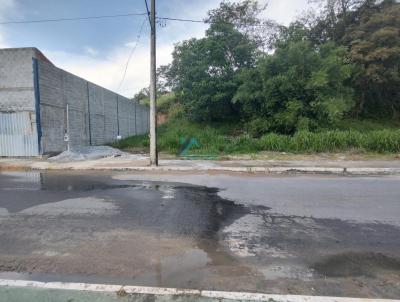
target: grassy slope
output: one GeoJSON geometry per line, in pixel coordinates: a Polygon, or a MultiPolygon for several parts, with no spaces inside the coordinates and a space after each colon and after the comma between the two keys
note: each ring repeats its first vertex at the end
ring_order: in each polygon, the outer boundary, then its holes
{"type": "MultiPolygon", "coordinates": [[[[215,156],[219,155],[248,154],[264,151],[270,151],[300,153],[336,152],[345,152],[349,151],[383,153],[400,153],[400,123],[365,121],[354,121],[350,120],[344,121],[334,129],[322,129],[317,132],[299,132],[293,136],[288,136],[271,133],[257,139],[250,137],[241,130],[241,125],[229,124],[195,124],[180,120],[172,120],[159,128],[159,150],[176,155],[179,151],[179,138],[195,137],[201,146],[191,151],[192,154],[210,155],[215,156]]],[[[148,148],[148,136],[126,138],[113,146],[123,149],[136,148],[148,148]]]]}

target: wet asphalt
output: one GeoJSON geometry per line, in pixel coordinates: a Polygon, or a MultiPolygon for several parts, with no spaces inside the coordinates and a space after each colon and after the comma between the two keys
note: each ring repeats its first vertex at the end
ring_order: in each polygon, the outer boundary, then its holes
{"type": "Polygon", "coordinates": [[[43,281],[61,281],[160,286],[218,290],[253,291],[270,293],[392,298],[400,298],[400,177],[272,176],[236,174],[170,174],[53,172],[0,172],[0,278],[13,278],[43,281]]]}

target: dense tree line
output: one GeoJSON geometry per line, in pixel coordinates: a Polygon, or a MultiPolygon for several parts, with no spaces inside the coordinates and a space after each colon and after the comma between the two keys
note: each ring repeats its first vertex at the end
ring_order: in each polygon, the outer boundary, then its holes
{"type": "Polygon", "coordinates": [[[260,18],[262,11],[266,9],[253,0],[246,0],[238,3],[222,2],[219,7],[209,12],[206,21],[209,25],[204,38],[184,41],[175,46],[172,63],[159,69],[162,88],[174,91],[177,100],[182,106],[186,116],[192,121],[212,121],[237,120],[244,121],[255,137],[269,131],[292,134],[299,130],[312,130],[333,125],[345,116],[357,118],[366,117],[399,119],[400,109],[400,4],[394,0],[314,0],[323,6],[317,13],[308,13],[287,27],[281,26],[272,21],[260,18]]]}

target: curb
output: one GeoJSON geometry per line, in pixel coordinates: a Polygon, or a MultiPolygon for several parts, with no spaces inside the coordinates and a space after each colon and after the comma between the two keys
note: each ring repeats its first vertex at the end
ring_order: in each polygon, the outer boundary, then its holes
{"type": "Polygon", "coordinates": [[[78,165],[58,163],[52,164],[44,162],[42,163],[35,163],[23,165],[18,165],[0,164],[0,171],[24,171],[35,170],[39,171],[46,170],[82,170],[125,171],[154,172],[214,172],[227,172],[250,173],[283,174],[294,174],[298,173],[305,174],[322,174],[345,175],[400,175],[400,168],[368,167],[332,167],[310,166],[229,166],[173,166],[175,165],[154,167],[148,166],[129,166],[129,165],[117,167],[113,166],[97,165],[93,163],[85,166],[84,164],[78,165]]]}
{"type": "Polygon", "coordinates": [[[364,168],[330,167],[300,167],[296,166],[288,167],[262,167],[258,166],[252,167],[196,167],[185,166],[183,167],[173,166],[163,166],[153,167],[147,166],[137,167],[139,166],[113,167],[96,166],[90,167],[58,166],[36,167],[28,167],[33,170],[59,170],[63,169],[74,170],[94,170],[117,171],[131,171],[154,172],[189,172],[193,171],[204,172],[227,172],[250,173],[284,174],[294,174],[298,173],[309,174],[324,174],[347,175],[400,175],[400,168],[370,168],[366,167],[364,168]]]}
{"type": "Polygon", "coordinates": [[[153,287],[131,286],[98,284],[76,283],[52,282],[41,282],[25,280],[12,280],[0,279],[0,287],[17,288],[28,288],[50,290],[61,290],[82,291],[112,293],[122,293],[129,295],[143,295],[166,296],[192,296],[206,298],[222,299],[244,301],[263,301],[286,302],[400,302],[400,300],[380,299],[354,298],[341,297],[292,295],[286,295],[251,293],[200,290],[169,288],[153,287]]]}

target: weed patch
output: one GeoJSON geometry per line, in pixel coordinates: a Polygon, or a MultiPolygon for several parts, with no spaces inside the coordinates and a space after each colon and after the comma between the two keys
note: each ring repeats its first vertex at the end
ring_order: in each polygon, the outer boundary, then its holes
{"type": "MultiPolygon", "coordinates": [[[[200,144],[190,150],[191,154],[216,156],[236,154],[249,154],[264,151],[269,151],[301,153],[340,152],[353,151],[383,153],[400,153],[400,128],[383,128],[379,130],[371,130],[363,131],[350,129],[342,130],[338,129],[332,130],[322,129],[316,132],[304,131],[299,131],[292,136],[273,133],[266,134],[259,138],[254,138],[243,132],[239,124],[198,124],[180,120],[172,120],[159,128],[158,135],[158,142],[159,150],[173,154],[178,154],[180,147],[180,139],[194,137],[200,144]]],[[[112,145],[123,150],[134,147],[147,149],[149,145],[149,140],[147,135],[126,138],[112,145]]]]}

